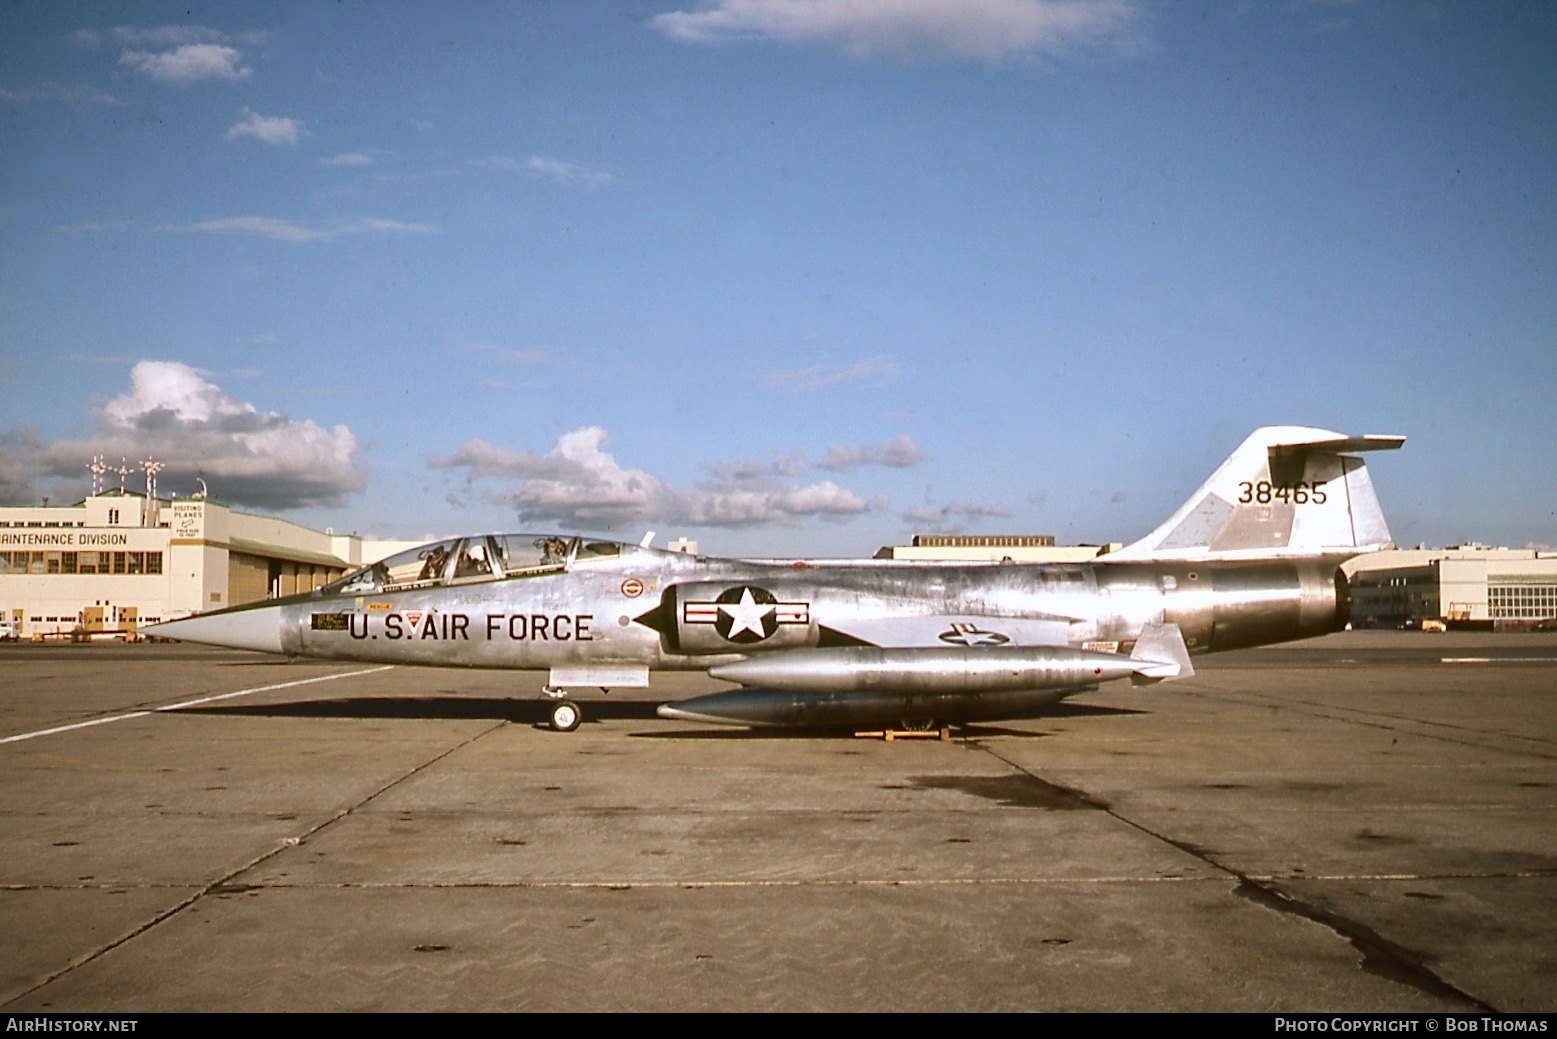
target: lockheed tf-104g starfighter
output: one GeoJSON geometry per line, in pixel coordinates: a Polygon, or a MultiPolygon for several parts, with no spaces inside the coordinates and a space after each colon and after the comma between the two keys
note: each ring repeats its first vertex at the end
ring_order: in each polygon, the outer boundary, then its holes
{"type": "Polygon", "coordinates": [[[1348,583],[1338,564],[1353,556],[1392,546],[1361,452],[1401,447],[1404,437],[1346,435],[1301,426],[1258,429],[1161,527],[1123,549],[1082,564],[810,560],[786,561],[703,558],[636,544],[569,535],[497,534],[445,539],[374,563],[310,593],[201,614],[150,628],[157,635],[222,646],[336,660],[547,671],[553,728],[572,731],[583,717],[568,689],[645,688],[654,670],[701,670],[740,687],[659,706],[662,717],[755,726],[903,724],[912,727],[1029,715],[1067,697],[1125,677],[1139,684],[1190,677],[1195,654],[1317,636],[1346,626],[1349,610],[1348,583]]]}

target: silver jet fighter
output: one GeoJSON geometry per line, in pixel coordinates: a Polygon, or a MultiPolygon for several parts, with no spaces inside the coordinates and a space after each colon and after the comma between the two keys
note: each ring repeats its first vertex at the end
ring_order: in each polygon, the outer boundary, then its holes
{"type": "Polygon", "coordinates": [[[1108,681],[1156,682],[1193,676],[1192,655],[1321,635],[1345,627],[1349,611],[1348,585],[1338,565],[1349,557],[1391,546],[1390,536],[1360,453],[1401,447],[1404,437],[1353,437],[1304,426],[1258,429],[1165,524],[1122,550],[1083,564],[713,559],[590,537],[541,534],[496,534],[446,539],[375,563],[308,594],[216,611],[158,625],[151,633],[183,640],[298,656],[398,664],[548,671],[552,727],[570,732],[583,718],[567,689],[644,688],[654,670],[701,670],[739,687],[659,706],[661,717],[752,726],[881,725],[919,727],[1026,715],[1108,681]]]}

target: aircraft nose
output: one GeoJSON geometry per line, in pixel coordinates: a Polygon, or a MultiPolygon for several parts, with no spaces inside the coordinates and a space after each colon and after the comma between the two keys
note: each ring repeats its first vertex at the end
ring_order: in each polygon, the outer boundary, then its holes
{"type": "Polygon", "coordinates": [[[146,633],[161,637],[224,647],[282,654],[281,633],[281,609],[277,607],[240,607],[163,623],[145,629],[146,633]]]}

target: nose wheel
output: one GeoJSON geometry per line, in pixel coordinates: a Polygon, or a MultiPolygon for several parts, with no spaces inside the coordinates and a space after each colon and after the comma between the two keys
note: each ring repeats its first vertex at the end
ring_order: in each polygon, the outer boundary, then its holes
{"type": "MultiPolygon", "coordinates": [[[[568,688],[548,684],[542,687],[542,695],[549,703],[549,725],[555,732],[571,732],[577,729],[583,720],[582,708],[569,698],[568,688]]],[[[609,689],[602,687],[602,693],[608,693],[609,689]]]]}
{"type": "Polygon", "coordinates": [[[550,726],[557,732],[571,732],[578,728],[582,720],[582,712],[578,705],[569,700],[563,699],[551,704],[549,715],[550,726]]]}

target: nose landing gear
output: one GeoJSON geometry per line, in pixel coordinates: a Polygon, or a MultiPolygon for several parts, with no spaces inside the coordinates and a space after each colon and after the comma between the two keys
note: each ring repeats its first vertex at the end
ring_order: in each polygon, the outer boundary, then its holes
{"type": "Polygon", "coordinates": [[[549,685],[542,688],[542,694],[552,702],[549,711],[549,725],[555,732],[571,732],[578,728],[582,721],[583,717],[581,708],[568,698],[567,690],[549,685]]]}

